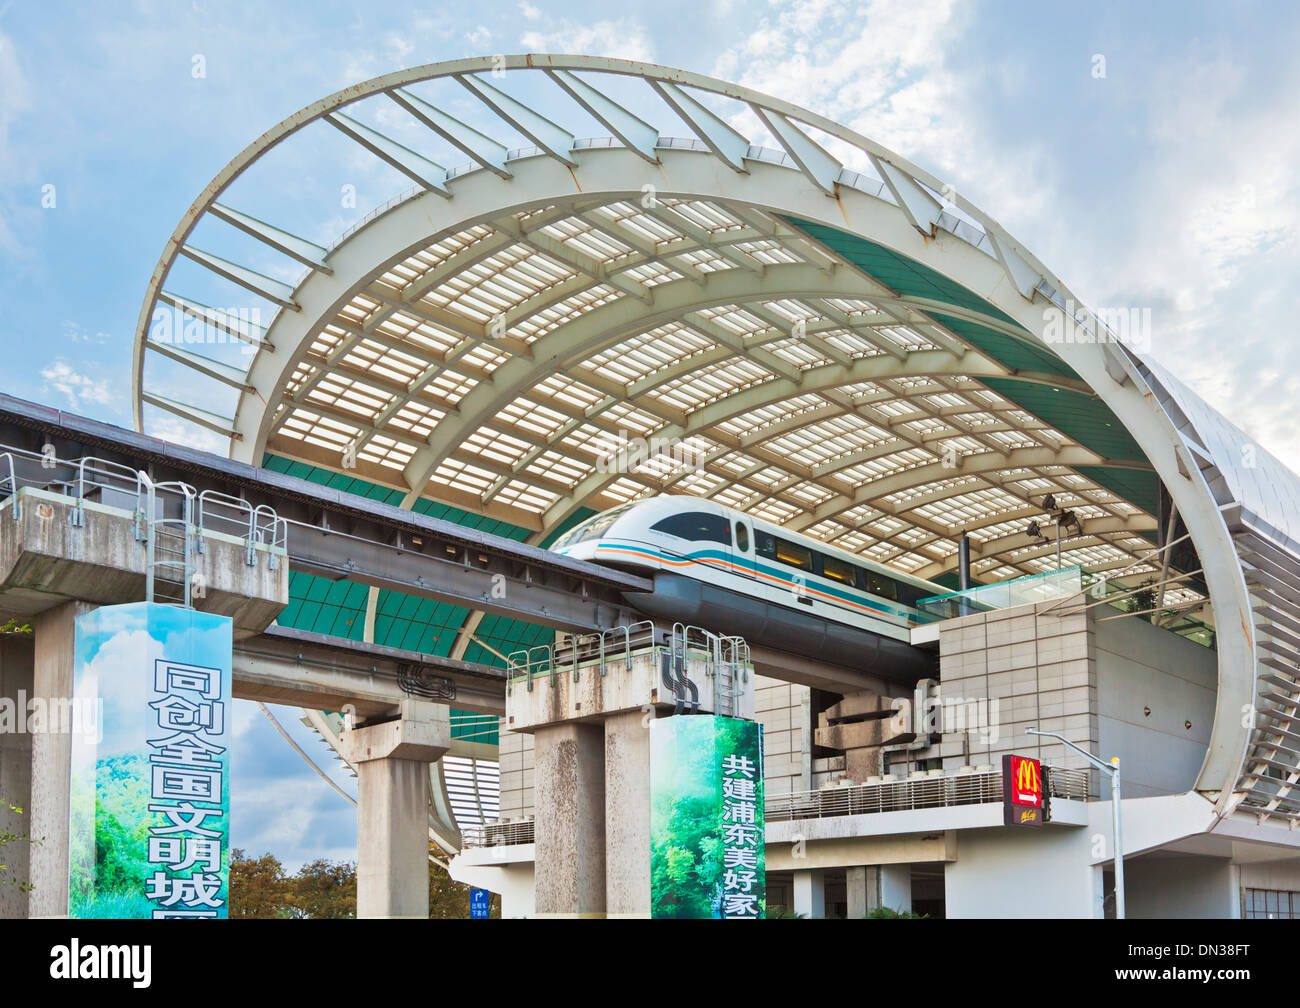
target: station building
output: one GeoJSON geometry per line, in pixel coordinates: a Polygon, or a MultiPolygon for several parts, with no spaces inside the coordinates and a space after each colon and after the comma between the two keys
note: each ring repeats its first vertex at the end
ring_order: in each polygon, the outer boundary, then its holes
{"type": "MultiPolygon", "coordinates": [[[[750,640],[754,715],[764,726],[768,906],[812,916],[860,917],[880,907],[946,917],[1105,917],[1116,911],[1109,781],[1058,737],[1123,768],[1123,848],[1128,916],[1289,917],[1300,911],[1300,601],[1300,480],[1164,368],[1148,312],[1093,313],[1030,251],[944,181],[838,122],[736,84],[643,63],[584,57],[531,55],[461,60],[398,71],[324,98],[264,133],[205,187],[167,242],[142,306],[133,362],[137,427],[166,437],[215,437],[232,458],[543,547],[592,514],[665,493],[701,498],[938,587],[897,635],[925,670],[903,672],[885,652],[832,657],[800,638],[750,640]],[[241,204],[241,192],[286,191],[330,143],[369,158],[393,190],[359,221],[318,206],[241,204]],[[1040,829],[1003,824],[1002,756],[1041,760],[1050,813],[1040,829]]],[[[460,878],[505,894],[507,914],[612,912],[596,889],[566,906],[538,906],[538,770],[534,736],[453,708],[459,747],[433,767],[430,829],[460,878]]],[[[280,625],[512,669],[564,644],[550,627],[296,571],[280,625]]],[[[312,724],[333,740],[332,719],[315,711],[312,724]]],[[[636,599],[609,624],[636,622],[636,599]]]]}

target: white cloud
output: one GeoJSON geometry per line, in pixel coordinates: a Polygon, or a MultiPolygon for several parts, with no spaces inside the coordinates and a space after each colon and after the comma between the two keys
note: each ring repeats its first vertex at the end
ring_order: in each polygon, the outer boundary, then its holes
{"type": "Polygon", "coordinates": [[[615,20],[603,20],[588,24],[566,19],[546,31],[528,31],[521,36],[521,43],[529,52],[546,52],[587,54],[643,61],[653,61],[654,45],[645,26],[626,18],[615,20]]]}
{"type": "Polygon", "coordinates": [[[117,397],[112,390],[110,381],[106,379],[94,379],[77,371],[60,357],[45,367],[41,372],[47,390],[51,390],[64,396],[73,410],[80,410],[87,404],[106,406],[113,404],[117,397]]]}

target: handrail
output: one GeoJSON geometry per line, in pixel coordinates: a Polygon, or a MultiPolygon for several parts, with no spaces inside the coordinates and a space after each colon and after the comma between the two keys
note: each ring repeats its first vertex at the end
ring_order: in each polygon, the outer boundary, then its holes
{"type": "Polygon", "coordinates": [[[18,495],[19,490],[12,451],[0,454],[0,460],[7,460],[8,466],[8,479],[0,479],[0,491],[3,491],[4,485],[8,485],[9,491],[7,495],[0,492],[0,497],[12,496],[14,500],[14,521],[21,520],[21,500],[18,495]]]}
{"type": "MultiPolygon", "coordinates": [[[[83,456],[77,463],[76,494],[70,520],[73,527],[81,527],[84,523],[84,515],[83,504],[86,492],[86,475],[88,470],[93,474],[97,472],[107,476],[116,475],[133,484],[138,500],[142,490],[141,479],[143,472],[113,461],[93,456],[83,456]],[[90,463],[99,463],[97,467],[90,463]]],[[[90,485],[108,489],[125,489],[106,482],[98,482],[92,479],[90,485]]]]}

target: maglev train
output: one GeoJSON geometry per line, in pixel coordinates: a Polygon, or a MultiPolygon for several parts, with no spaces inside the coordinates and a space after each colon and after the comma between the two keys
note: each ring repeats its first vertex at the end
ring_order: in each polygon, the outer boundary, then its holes
{"type": "Polygon", "coordinates": [[[946,588],[890,569],[858,556],[710,501],[690,496],[660,495],[607,510],[567,530],[550,548],[558,553],[653,577],[654,592],[627,595],[628,604],[658,620],[696,624],[720,633],[743,636],[748,642],[905,681],[930,674],[934,657],[909,645],[909,628],[917,624],[917,600],[946,593],[946,588]]]}

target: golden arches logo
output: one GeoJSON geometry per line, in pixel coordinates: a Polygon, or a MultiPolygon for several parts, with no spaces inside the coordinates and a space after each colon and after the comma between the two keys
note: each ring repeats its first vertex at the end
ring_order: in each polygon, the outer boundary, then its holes
{"type": "Polygon", "coordinates": [[[1041,785],[1038,765],[1033,761],[1026,759],[1019,759],[1017,773],[1017,790],[1037,796],[1040,792],[1041,785]]]}

